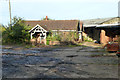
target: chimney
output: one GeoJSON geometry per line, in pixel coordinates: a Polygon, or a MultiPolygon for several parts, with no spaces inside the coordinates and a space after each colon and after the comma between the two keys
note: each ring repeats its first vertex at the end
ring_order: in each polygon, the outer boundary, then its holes
{"type": "Polygon", "coordinates": [[[45,21],[49,20],[48,19],[48,16],[46,16],[45,21]]]}

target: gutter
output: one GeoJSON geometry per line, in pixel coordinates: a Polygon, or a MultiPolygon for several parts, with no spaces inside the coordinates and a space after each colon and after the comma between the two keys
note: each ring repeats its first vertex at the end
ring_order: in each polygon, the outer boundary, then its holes
{"type": "Polygon", "coordinates": [[[116,23],[118,24],[107,24],[97,25],[96,28],[120,28],[120,23],[116,23]]]}
{"type": "Polygon", "coordinates": [[[92,27],[96,27],[98,25],[84,25],[85,28],[89,27],[87,28],[92,27]]]}

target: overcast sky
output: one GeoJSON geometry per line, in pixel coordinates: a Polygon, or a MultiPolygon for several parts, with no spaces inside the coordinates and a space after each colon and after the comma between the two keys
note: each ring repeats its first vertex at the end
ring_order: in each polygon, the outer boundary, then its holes
{"type": "MultiPolygon", "coordinates": [[[[17,16],[21,17],[26,20],[40,20],[46,16],[47,16],[52,19],[59,20],[72,20],[77,19],[82,20],[87,19],[100,18],[113,17],[117,17],[118,15],[118,1],[120,0],[11,0],[11,9],[12,17],[17,16]]],[[[7,25],[9,22],[9,8],[8,1],[10,0],[0,0],[0,5],[3,5],[1,6],[0,7],[0,23],[7,25]]]]}

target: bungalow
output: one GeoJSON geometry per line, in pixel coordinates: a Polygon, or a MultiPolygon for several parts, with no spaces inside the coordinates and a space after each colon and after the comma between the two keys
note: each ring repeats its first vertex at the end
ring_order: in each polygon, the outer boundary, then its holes
{"type": "MultiPolygon", "coordinates": [[[[83,25],[82,27],[82,22],[81,22],[77,20],[48,20],[47,15],[45,20],[37,21],[25,21],[25,23],[28,27],[29,26],[33,28],[29,31],[31,36],[31,40],[33,40],[33,37],[37,38],[36,41],[38,43],[42,43],[46,44],[46,38],[50,30],[51,31],[55,33],[59,31],[59,32],[63,32],[65,34],[71,32],[78,32],[79,38],[79,40],[82,40],[82,29],[83,25]]],[[[64,35],[63,37],[65,37],[64,35]]]]}
{"type": "Polygon", "coordinates": [[[108,42],[112,42],[117,40],[117,39],[120,34],[120,24],[118,24],[120,18],[118,17],[114,17],[110,18],[103,18],[99,19],[101,18],[96,19],[84,20],[82,20],[84,25],[84,29],[83,36],[88,38],[90,40],[96,40],[98,42],[103,44],[104,45],[108,43],[108,42]]]}

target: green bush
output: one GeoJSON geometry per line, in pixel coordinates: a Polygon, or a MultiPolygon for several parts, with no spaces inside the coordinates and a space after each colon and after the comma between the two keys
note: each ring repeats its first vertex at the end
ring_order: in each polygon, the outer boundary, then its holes
{"type": "Polygon", "coordinates": [[[12,24],[7,27],[5,27],[5,29],[2,33],[2,42],[4,43],[8,43],[6,44],[11,43],[18,43],[18,44],[22,43],[26,43],[27,41],[27,44],[30,40],[30,35],[28,31],[30,30],[29,27],[28,27],[24,24],[24,20],[21,19],[23,18],[19,18],[15,17],[11,20],[13,21],[12,24]]]}
{"type": "Polygon", "coordinates": [[[63,34],[65,33],[59,32],[59,29],[58,32],[55,32],[49,31],[49,35],[47,36],[47,40],[56,41],[69,42],[76,41],[79,37],[78,33],[76,32],[69,32],[69,34],[65,35],[63,34]]]}
{"type": "Polygon", "coordinates": [[[49,35],[47,37],[47,42],[48,40],[55,41],[60,41],[61,39],[60,35],[59,34],[58,32],[56,35],[52,33],[54,32],[50,31],[49,30],[49,35]]]}
{"type": "Polygon", "coordinates": [[[47,41],[46,44],[49,45],[49,41],[51,40],[45,40],[47,41]]]}

